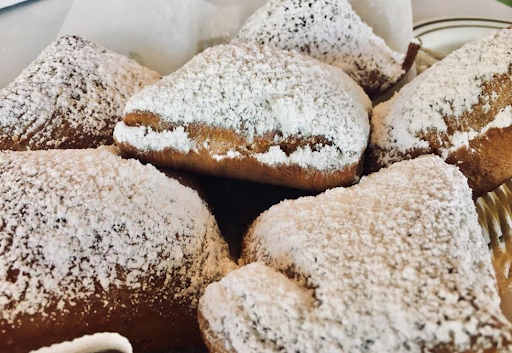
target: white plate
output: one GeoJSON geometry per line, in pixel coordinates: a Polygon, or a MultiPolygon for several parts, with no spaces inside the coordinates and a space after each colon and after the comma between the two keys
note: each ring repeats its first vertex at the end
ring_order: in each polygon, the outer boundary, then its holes
{"type": "Polygon", "coordinates": [[[512,25],[512,21],[504,20],[499,20],[480,18],[442,18],[425,21],[415,24],[414,31],[414,36],[422,40],[424,47],[434,50],[442,54],[446,55],[459,48],[466,43],[485,36],[496,31],[512,25]]]}
{"type": "Polygon", "coordinates": [[[440,18],[416,23],[414,27],[414,36],[422,41],[423,45],[416,59],[416,64],[417,72],[420,73],[424,71],[453,51],[458,49],[467,43],[486,36],[492,33],[507,27],[512,26],[512,21],[482,18],[474,18],[453,17],[449,18],[440,18]]]}

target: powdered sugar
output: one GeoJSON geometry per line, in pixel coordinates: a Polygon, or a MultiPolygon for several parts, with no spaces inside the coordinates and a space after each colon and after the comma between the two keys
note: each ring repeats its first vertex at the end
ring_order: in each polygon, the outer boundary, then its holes
{"type": "Polygon", "coordinates": [[[112,143],[112,133],[115,123],[120,120],[125,103],[132,94],[139,91],[144,85],[156,82],[160,77],[157,73],[145,68],[125,57],[77,36],[65,36],[49,45],[32,64],[20,74],[16,80],[0,92],[0,146],[4,140],[15,144],[7,149],[46,149],[70,146],[82,146],[84,139],[92,139],[91,144],[95,146],[106,143],[112,143]]]}
{"type": "Polygon", "coordinates": [[[512,326],[501,313],[491,261],[482,236],[467,180],[456,167],[447,165],[439,157],[429,156],[395,164],[387,169],[364,178],[357,186],[330,190],[318,196],[283,202],[262,214],[254,223],[245,241],[243,258],[246,262],[261,261],[232,272],[219,282],[210,285],[201,299],[199,310],[209,326],[206,337],[220,340],[228,352],[420,352],[445,350],[450,352],[483,351],[492,347],[501,353],[512,338],[512,326]]]}
{"type": "Polygon", "coordinates": [[[30,353],[86,353],[107,352],[132,353],[133,350],[128,340],[124,337],[116,333],[98,333],[81,337],[69,342],[65,342],[53,345],[49,347],[42,348],[30,353]]]}
{"type": "Polygon", "coordinates": [[[190,151],[195,149],[195,142],[190,139],[183,127],[178,127],[171,131],[155,132],[150,128],[145,126],[133,127],[128,127],[125,123],[121,121],[116,126],[114,130],[114,134],[118,143],[126,143],[131,145],[140,150],[146,150],[161,151],[167,148],[171,148],[182,153],[187,153],[190,151]]]}
{"type": "MultiPolygon", "coordinates": [[[[322,170],[338,170],[359,161],[366,147],[369,130],[367,111],[371,108],[371,102],[361,89],[339,69],[293,52],[250,45],[225,45],[208,49],[196,57],[181,69],[153,85],[148,86],[129,100],[125,113],[145,111],[158,115],[163,122],[186,127],[190,124],[204,124],[212,127],[234,131],[241,136],[250,144],[257,138],[269,133],[277,133],[273,143],[278,146],[280,142],[292,137],[305,140],[309,137],[321,137],[327,143],[309,147],[316,153],[303,153],[299,151],[287,162],[314,166],[322,170]],[[322,160],[328,159],[328,163],[316,163],[312,158],[322,160]]],[[[124,134],[118,137],[118,129],[113,136],[129,142],[143,151],[156,150],[166,143],[155,133],[145,133],[160,142],[153,143],[144,136],[144,142],[137,143],[138,126],[125,128],[120,124],[124,134]],[[135,132],[129,137],[131,128],[135,132]]],[[[239,150],[233,151],[230,157],[254,156],[243,144],[239,150]]],[[[198,149],[205,148],[212,155],[228,155],[209,149],[209,144],[202,143],[193,146],[198,149]]],[[[273,164],[276,160],[260,157],[260,162],[273,164]]]]}
{"type": "MultiPolygon", "coordinates": [[[[216,221],[196,192],[167,177],[150,165],[143,165],[134,160],[123,160],[112,149],[102,148],[96,150],[62,150],[27,152],[0,152],[0,303],[0,325],[17,325],[16,318],[21,313],[31,314],[55,307],[57,311],[72,306],[76,301],[94,297],[105,298],[105,307],[118,311],[117,302],[110,302],[109,291],[114,288],[126,288],[143,293],[149,279],[166,278],[160,293],[152,293],[155,297],[174,296],[176,300],[186,299],[185,305],[193,306],[207,284],[222,277],[234,265],[228,257],[227,246],[220,236],[216,221]],[[179,279],[182,284],[179,288],[172,279],[179,279]]],[[[130,300],[138,300],[135,294],[130,300]]]]}
{"type": "Polygon", "coordinates": [[[283,165],[297,165],[303,168],[313,168],[319,170],[334,170],[338,169],[344,165],[348,165],[351,161],[347,159],[340,159],[337,147],[325,145],[318,151],[312,150],[310,146],[298,147],[295,151],[288,155],[278,146],[274,146],[270,147],[269,151],[264,153],[257,153],[253,155],[259,162],[270,166],[283,165]]]}
{"type": "Polygon", "coordinates": [[[481,132],[484,133],[488,131],[489,129],[494,128],[503,128],[508,127],[512,125],[512,106],[508,106],[500,110],[500,111],[496,116],[493,121],[488,124],[483,128],[481,132]]]}
{"type": "MultiPolygon", "coordinates": [[[[403,154],[411,150],[429,148],[429,143],[421,136],[433,131],[439,135],[439,149],[445,158],[449,152],[468,145],[470,140],[480,136],[495,124],[491,120],[481,128],[481,122],[485,117],[473,119],[467,117],[481,100],[482,106],[488,104],[487,111],[496,104],[498,93],[494,92],[488,97],[482,95],[483,85],[492,81],[496,76],[509,73],[512,63],[512,29],[505,29],[497,33],[468,44],[448,56],[408,84],[389,101],[375,107],[372,116],[372,130],[371,145],[390,151],[397,151],[403,154]],[[448,133],[447,123],[455,127],[455,133],[453,137],[448,133]]],[[[386,155],[379,155],[379,161],[386,165],[397,160],[391,152],[386,155]]],[[[502,123],[497,123],[500,127],[504,127],[502,123]]]]}
{"type": "Polygon", "coordinates": [[[512,125],[512,106],[507,106],[499,111],[493,120],[483,127],[482,127],[480,131],[472,130],[467,131],[463,132],[456,131],[451,137],[451,141],[454,146],[449,150],[442,156],[446,159],[448,152],[452,152],[461,147],[469,147],[469,141],[474,139],[481,135],[483,135],[489,130],[493,128],[503,128],[508,127],[512,125]]]}
{"type": "Polygon", "coordinates": [[[224,155],[214,154],[211,157],[218,161],[228,158],[233,159],[239,158],[242,156],[238,151],[230,150],[225,154],[224,155]]]}
{"type": "Polygon", "coordinates": [[[332,65],[339,67],[369,92],[376,93],[385,91],[393,84],[397,82],[404,73],[402,66],[405,56],[391,50],[382,39],[374,34],[372,29],[355,13],[347,0],[271,0],[250,17],[232,42],[233,44],[248,43],[265,44],[282,49],[296,50],[332,65]]]}

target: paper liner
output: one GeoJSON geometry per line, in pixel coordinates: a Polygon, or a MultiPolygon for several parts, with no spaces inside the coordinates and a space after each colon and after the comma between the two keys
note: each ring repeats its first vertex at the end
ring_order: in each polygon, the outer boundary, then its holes
{"type": "Polygon", "coordinates": [[[73,34],[81,35],[90,40],[94,41],[131,58],[163,75],[169,74],[182,66],[194,56],[208,47],[227,42],[233,37],[245,21],[257,8],[264,4],[267,0],[250,0],[244,1],[222,0],[124,0],[75,0],[60,30],[58,35],[73,34]]]}
{"type": "MultiPolygon", "coordinates": [[[[96,42],[131,58],[163,75],[169,74],[182,66],[195,55],[208,47],[230,41],[251,14],[268,1],[266,0],[128,0],[75,0],[60,30],[58,35],[77,34],[96,42]]],[[[413,36],[411,0],[396,0],[391,3],[387,0],[349,0],[359,16],[373,28],[375,33],[384,39],[392,49],[405,53],[413,36]]],[[[408,80],[413,77],[409,73],[408,80]]]]}

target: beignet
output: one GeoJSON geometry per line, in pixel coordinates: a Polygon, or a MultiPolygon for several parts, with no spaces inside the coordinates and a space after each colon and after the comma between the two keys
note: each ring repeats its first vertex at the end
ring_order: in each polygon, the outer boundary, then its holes
{"type": "Polygon", "coordinates": [[[369,173],[401,160],[414,158],[420,155],[433,153],[442,157],[446,162],[457,165],[469,180],[469,184],[474,191],[475,198],[496,188],[512,176],[512,29],[506,29],[466,45],[454,52],[406,85],[389,101],[374,107],[371,123],[372,129],[370,145],[365,166],[369,173]]]}
{"type": "Polygon", "coordinates": [[[323,190],[333,186],[349,185],[358,180],[361,169],[361,158],[366,148],[369,131],[368,112],[372,104],[361,88],[339,69],[294,52],[251,45],[223,45],[208,49],[194,58],[181,69],[134,95],[127,104],[123,120],[115,128],[114,139],[125,155],[132,156],[157,165],[246,180],[313,190],[323,190]]]}
{"type": "Polygon", "coordinates": [[[280,49],[295,50],[342,69],[363,88],[372,99],[382,94],[401,79],[413,64],[419,45],[412,44],[407,55],[395,52],[387,46],[383,39],[374,34],[372,29],[356,14],[348,0],[271,0],[251,16],[233,40],[232,44],[251,43],[269,45],[280,49]]]}
{"type": "Polygon", "coordinates": [[[30,66],[23,71],[10,85],[0,91],[0,150],[34,150],[49,149],[90,148],[113,143],[112,134],[115,124],[120,121],[125,104],[129,97],[146,85],[158,81],[161,77],[156,73],[123,56],[78,36],[63,36],[49,45],[30,66]]]}
{"type": "Polygon", "coordinates": [[[99,332],[117,332],[130,340],[136,352],[149,352],[175,347],[202,346],[196,319],[197,301],[207,284],[220,278],[236,265],[229,259],[227,246],[219,233],[215,219],[197,193],[161,173],[152,166],[120,158],[114,149],[102,147],[96,150],[61,150],[18,152],[0,152],[0,352],[25,353],[33,349],[99,332]]]}
{"type": "Polygon", "coordinates": [[[490,256],[482,236],[467,180],[457,168],[446,164],[438,156],[429,156],[396,164],[373,175],[363,178],[358,185],[330,190],[318,196],[283,202],[265,212],[254,222],[245,239],[241,261],[250,264],[230,273],[219,282],[209,285],[199,303],[200,327],[210,352],[439,352],[510,352],[512,340],[512,326],[502,313],[490,256]]]}

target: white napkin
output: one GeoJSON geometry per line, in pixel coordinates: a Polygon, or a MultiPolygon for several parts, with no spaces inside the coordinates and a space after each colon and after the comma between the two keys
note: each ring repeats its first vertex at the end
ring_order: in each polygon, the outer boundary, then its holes
{"type": "MultiPolygon", "coordinates": [[[[140,63],[166,76],[183,65],[195,55],[207,47],[229,41],[253,12],[267,2],[266,0],[93,0],[75,0],[61,29],[59,35],[70,34],[78,34],[132,58],[140,63]]],[[[405,52],[412,35],[412,19],[411,0],[350,0],[359,15],[395,50],[405,52]]]]}
{"type": "Polygon", "coordinates": [[[207,47],[229,41],[242,25],[248,16],[263,4],[266,0],[142,0],[75,0],[58,35],[71,34],[78,34],[127,56],[164,75],[168,74],[180,67],[198,53],[207,47]]]}
{"type": "MultiPolygon", "coordinates": [[[[373,29],[376,34],[385,40],[386,44],[394,50],[401,53],[406,53],[409,44],[413,36],[413,14],[411,0],[349,0],[356,13],[373,29]]],[[[391,98],[395,92],[416,77],[416,68],[414,64],[405,77],[394,86],[393,89],[377,99],[374,103],[376,104],[387,100],[391,98]]]]}
{"type": "Polygon", "coordinates": [[[406,52],[409,44],[413,36],[413,15],[412,11],[411,0],[348,0],[356,12],[369,26],[373,28],[374,32],[385,40],[387,44],[394,50],[402,53],[406,52]]]}

